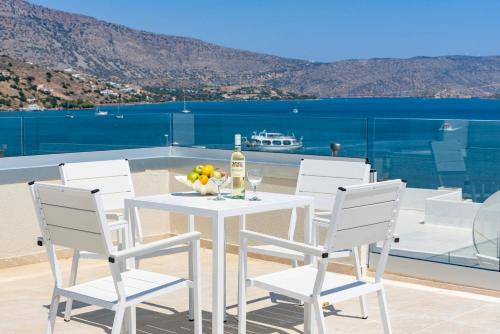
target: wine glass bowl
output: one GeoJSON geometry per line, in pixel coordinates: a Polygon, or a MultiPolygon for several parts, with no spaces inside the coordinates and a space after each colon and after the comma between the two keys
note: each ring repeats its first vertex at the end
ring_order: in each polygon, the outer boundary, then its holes
{"type": "Polygon", "coordinates": [[[251,201],[258,201],[262,200],[257,196],[257,186],[261,184],[263,177],[263,171],[260,169],[252,169],[247,172],[247,179],[251,185],[254,193],[252,198],[248,199],[251,201]]]}
{"type": "Polygon", "coordinates": [[[226,200],[222,197],[221,192],[221,186],[225,184],[228,178],[227,174],[226,173],[222,173],[222,174],[219,178],[213,177],[208,180],[216,186],[217,186],[217,196],[212,200],[216,200],[219,201],[226,200]]]}

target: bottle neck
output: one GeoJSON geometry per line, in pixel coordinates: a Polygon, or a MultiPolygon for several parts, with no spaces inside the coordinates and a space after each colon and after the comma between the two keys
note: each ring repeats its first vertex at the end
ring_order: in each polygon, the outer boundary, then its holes
{"type": "Polygon", "coordinates": [[[235,145],[234,151],[241,152],[241,145],[235,145]]]}

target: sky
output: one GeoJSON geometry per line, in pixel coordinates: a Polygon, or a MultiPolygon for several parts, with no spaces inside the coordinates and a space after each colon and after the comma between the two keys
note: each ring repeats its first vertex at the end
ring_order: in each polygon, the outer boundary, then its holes
{"type": "Polygon", "coordinates": [[[500,55],[500,0],[196,0],[30,0],[30,2],[52,8],[92,16],[109,22],[122,24],[132,28],[159,33],[197,38],[219,45],[286,57],[325,62],[348,59],[384,58],[388,57],[407,58],[417,56],[463,55],[477,56],[500,55]]]}

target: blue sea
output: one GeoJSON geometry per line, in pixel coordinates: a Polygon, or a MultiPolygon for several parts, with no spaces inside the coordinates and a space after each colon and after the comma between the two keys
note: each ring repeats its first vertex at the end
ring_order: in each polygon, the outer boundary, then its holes
{"type": "Polygon", "coordinates": [[[235,132],[250,137],[254,131],[268,130],[303,137],[305,147],[296,153],[323,155],[330,155],[329,145],[333,142],[341,143],[340,156],[369,158],[381,179],[399,177],[407,179],[410,186],[428,188],[443,186],[463,186],[465,195],[479,201],[500,189],[500,100],[474,99],[363,98],[359,99],[331,99],[288,101],[256,101],[188,102],[189,114],[180,113],[183,103],[148,104],[124,106],[104,106],[99,109],[109,113],[105,116],[96,116],[94,110],[30,112],[0,112],[0,148],[5,156],[12,156],[162,146],[171,144],[212,148],[232,148],[235,132]],[[299,113],[291,113],[296,108],[299,113]]]}

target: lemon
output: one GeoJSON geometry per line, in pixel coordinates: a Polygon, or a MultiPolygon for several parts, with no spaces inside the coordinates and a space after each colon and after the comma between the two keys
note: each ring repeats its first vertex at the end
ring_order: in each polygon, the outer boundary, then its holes
{"type": "Polygon", "coordinates": [[[199,178],[199,180],[202,185],[206,185],[208,183],[209,179],[210,178],[206,175],[201,175],[199,178]]]}
{"type": "Polygon", "coordinates": [[[206,175],[204,176],[210,177],[214,171],[214,166],[209,164],[203,166],[202,171],[202,175],[206,175]]]}

